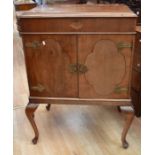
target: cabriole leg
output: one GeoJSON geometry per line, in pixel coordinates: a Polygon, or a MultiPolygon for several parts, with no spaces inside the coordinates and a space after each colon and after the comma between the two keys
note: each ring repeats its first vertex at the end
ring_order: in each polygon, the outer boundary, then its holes
{"type": "Polygon", "coordinates": [[[126,139],[127,134],[133,120],[134,116],[134,110],[132,106],[120,106],[120,110],[125,114],[125,123],[122,134],[121,141],[122,139],[122,144],[123,148],[126,148],[124,149],[128,148],[129,145],[126,139]]]}
{"type": "Polygon", "coordinates": [[[30,122],[30,124],[31,124],[35,134],[35,136],[32,140],[33,144],[36,144],[38,140],[39,136],[39,134],[34,118],[34,113],[37,108],[38,108],[38,104],[34,104],[28,103],[28,105],[26,107],[25,112],[27,117],[30,122]]]}

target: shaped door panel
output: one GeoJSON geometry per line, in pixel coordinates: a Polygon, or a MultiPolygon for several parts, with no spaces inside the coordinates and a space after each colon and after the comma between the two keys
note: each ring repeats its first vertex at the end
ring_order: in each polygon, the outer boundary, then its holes
{"type": "Polygon", "coordinates": [[[83,66],[87,67],[87,72],[84,73],[79,75],[79,96],[82,98],[129,98],[130,91],[130,87],[129,87],[131,67],[132,49],[133,36],[115,35],[81,35],[82,36],[79,36],[78,48],[79,46],[78,57],[79,63],[85,65],[83,66]]]}

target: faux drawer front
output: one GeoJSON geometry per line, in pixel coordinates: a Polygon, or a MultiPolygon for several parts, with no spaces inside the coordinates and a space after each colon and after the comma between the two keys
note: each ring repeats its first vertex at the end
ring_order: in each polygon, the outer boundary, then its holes
{"type": "Polygon", "coordinates": [[[134,30],[136,22],[136,19],[134,18],[43,18],[20,18],[22,19],[18,19],[18,30],[21,32],[133,32],[136,30],[134,30]]]}

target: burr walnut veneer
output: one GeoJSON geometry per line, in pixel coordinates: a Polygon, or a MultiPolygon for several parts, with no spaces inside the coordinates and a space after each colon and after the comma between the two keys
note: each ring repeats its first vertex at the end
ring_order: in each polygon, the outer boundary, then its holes
{"type": "Polygon", "coordinates": [[[136,16],[127,6],[123,5],[114,4],[112,5],[63,5],[39,6],[27,11],[21,11],[17,12],[18,28],[20,34],[22,38],[25,57],[30,95],[29,98],[29,102],[26,108],[26,114],[34,130],[35,134],[33,141],[34,145],[38,141],[39,133],[34,120],[34,113],[39,104],[47,104],[47,110],[50,110],[50,104],[82,104],[116,106],[120,106],[120,108],[126,115],[126,120],[122,135],[122,143],[124,148],[128,148],[128,144],[126,140],[126,135],[134,116],[130,95],[130,87],[133,51],[134,43],[136,20],[136,16]]]}

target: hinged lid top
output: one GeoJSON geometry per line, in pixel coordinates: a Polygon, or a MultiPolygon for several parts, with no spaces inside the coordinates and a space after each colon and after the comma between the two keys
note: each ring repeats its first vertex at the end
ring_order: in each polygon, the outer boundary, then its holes
{"type": "Polygon", "coordinates": [[[84,4],[78,4],[66,5],[68,4],[60,5],[56,5],[57,4],[53,5],[39,6],[28,11],[23,11],[17,12],[17,17],[20,18],[46,18],[69,17],[137,17],[126,5],[122,4],[96,4],[92,5],[84,4]]]}

